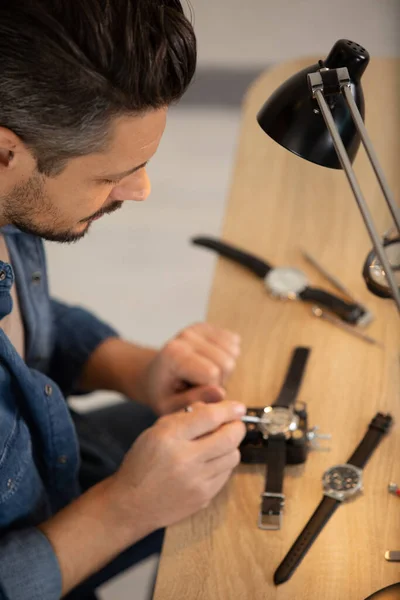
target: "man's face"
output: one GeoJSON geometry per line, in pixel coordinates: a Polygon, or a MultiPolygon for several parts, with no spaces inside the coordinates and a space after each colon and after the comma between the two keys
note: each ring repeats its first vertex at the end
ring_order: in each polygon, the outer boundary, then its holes
{"type": "Polygon", "coordinates": [[[95,220],[122,207],[123,202],[130,200],[135,201],[144,201],[150,193],[150,184],[145,168],[147,163],[157,150],[166,125],[166,109],[160,109],[141,116],[117,118],[112,127],[112,137],[105,151],[70,160],[60,175],[53,177],[46,177],[38,172],[33,160],[19,159],[16,152],[17,165],[8,181],[8,185],[4,186],[4,168],[0,182],[0,207],[2,224],[12,224],[26,232],[34,234],[48,240],[62,242],[73,242],[83,237],[95,220]]]}

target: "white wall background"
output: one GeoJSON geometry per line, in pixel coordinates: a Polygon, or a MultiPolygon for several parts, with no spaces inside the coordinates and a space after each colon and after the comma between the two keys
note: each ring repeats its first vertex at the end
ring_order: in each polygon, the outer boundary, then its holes
{"type": "Polygon", "coordinates": [[[400,56],[400,0],[394,0],[191,0],[195,15],[195,23],[200,45],[200,63],[206,65],[224,64],[233,67],[249,65],[263,65],[273,62],[290,59],[297,56],[326,54],[337,39],[348,38],[364,46],[373,56],[400,56]]]}

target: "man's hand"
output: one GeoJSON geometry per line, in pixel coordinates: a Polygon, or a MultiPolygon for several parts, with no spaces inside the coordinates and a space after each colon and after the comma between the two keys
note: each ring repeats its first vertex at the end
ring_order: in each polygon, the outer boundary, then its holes
{"type": "MultiPolygon", "coordinates": [[[[62,596],[107,564],[127,548],[159,528],[176,523],[204,508],[226,483],[239,460],[238,447],[245,434],[245,426],[239,421],[245,412],[245,407],[225,401],[214,405],[194,404],[192,413],[183,412],[163,417],[152,427],[141,435],[126,456],[124,461],[117,473],[98,484],[40,526],[41,532],[46,535],[56,554],[62,577],[63,591],[62,596]]],[[[191,396],[197,391],[191,390],[191,396]]]]}
{"type": "Polygon", "coordinates": [[[80,383],[82,389],[88,391],[103,389],[113,390],[150,406],[156,414],[163,415],[179,410],[196,398],[206,403],[221,401],[225,395],[224,385],[235,366],[240,353],[240,339],[238,335],[206,323],[201,323],[185,329],[169,342],[159,351],[141,347],[117,338],[109,338],[95,350],[85,367],[80,383]],[[201,387],[200,397],[182,394],[189,387],[201,387]]]}
{"type": "Polygon", "coordinates": [[[168,526],[174,524],[206,507],[227,482],[233,470],[240,462],[240,454],[238,448],[245,434],[245,426],[240,420],[246,410],[243,405],[227,401],[212,405],[197,403],[193,404],[193,412],[183,412],[162,417],[153,427],[145,431],[136,441],[119,470],[113,477],[112,485],[118,505],[124,507],[126,515],[123,519],[129,529],[130,515],[140,514],[143,521],[152,529],[168,526]]]}
{"type": "Polygon", "coordinates": [[[136,397],[151,407],[156,414],[163,415],[176,411],[195,401],[196,395],[181,393],[192,386],[201,387],[200,393],[202,402],[216,402],[221,400],[225,397],[224,385],[234,369],[240,353],[240,337],[233,333],[206,323],[195,325],[184,330],[168,343],[164,347],[153,359],[135,382],[136,397]]]}

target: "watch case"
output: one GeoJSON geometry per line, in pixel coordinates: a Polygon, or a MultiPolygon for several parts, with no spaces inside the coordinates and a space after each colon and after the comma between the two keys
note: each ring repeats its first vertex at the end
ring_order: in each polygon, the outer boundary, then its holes
{"type": "MultiPolygon", "coordinates": [[[[308,430],[308,417],[306,404],[298,402],[294,408],[294,412],[299,420],[298,428],[290,433],[286,441],[287,456],[286,457],[286,463],[290,465],[303,464],[307,458],[309,448],[309,444],[307,436],[308,430]]],[[[257,425],[251,424],[246,424],[246,435],[239,448],[241,453],[241,462],[249,464],[265,464],[267,459],[268,445],[268,438],[265,438],[257,425]]],[[[246,411],[248,416],[262,417],[264,413],[264,408],[255,407],[251,407],[246,411]]]]}

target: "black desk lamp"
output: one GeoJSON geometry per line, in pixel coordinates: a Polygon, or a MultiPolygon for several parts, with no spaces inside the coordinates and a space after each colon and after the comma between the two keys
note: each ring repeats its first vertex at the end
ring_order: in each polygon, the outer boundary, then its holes
{"type": "Polygon", "coordinates": [[[362,46],[348,40],[338,40],[326,60],[306,68],[293,76],[278,88],[265,104],[258,115],[258,121],[263,130],[278,143],[297,155],[322,166],[338,169],[343,168],[350,184],[374,247],[374,252],[369,255],[363,274],[369,289],[377,295],[393,298],[400,313],[400,281],[396,281],[400,268],[400,213],[392,195],[363,121],[365,112],[361,78],[369,62],[369,54],[362,46]],[[396,227],[395,239],[385,238],[382,243],[374,225],[371,214],[355,175],[352,165],[362,140],[379,182],[396,227]],[[390,245],[390,253],[385,254],[390,245]]]}

